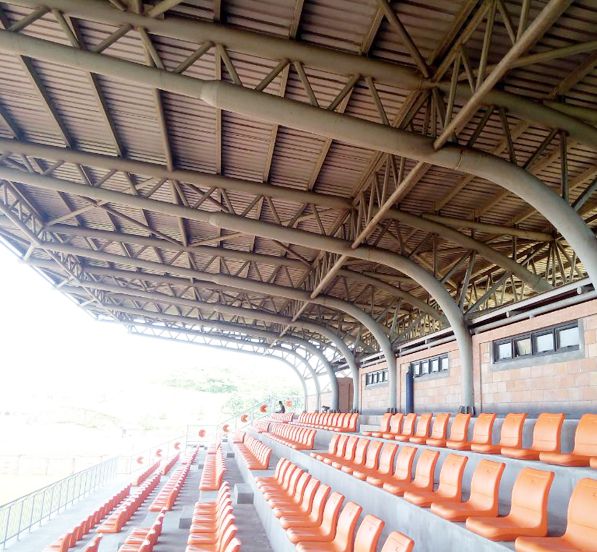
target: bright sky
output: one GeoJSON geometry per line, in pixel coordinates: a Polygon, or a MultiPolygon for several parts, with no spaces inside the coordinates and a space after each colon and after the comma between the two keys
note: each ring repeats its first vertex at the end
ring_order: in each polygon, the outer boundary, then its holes
{"type": "Polygon", "coordinates": [[[215,363],[225,369],[243,368],[238,376],[256,374],[271,375],[271,370],[282,370],[285,376],[289,375],[288,367],[278,361],[216,349],[129,335],[125,328],[116,324],[97,322],[0,243],[0,333],[2,341],[2,354],[0,368],[0,411],[41,394],[47,395],[48,391],[54,391],[57,396],[78,393],[92,394],[111,388],[117,381],[121,388],[177,365],[194,366],[215,363]]]}

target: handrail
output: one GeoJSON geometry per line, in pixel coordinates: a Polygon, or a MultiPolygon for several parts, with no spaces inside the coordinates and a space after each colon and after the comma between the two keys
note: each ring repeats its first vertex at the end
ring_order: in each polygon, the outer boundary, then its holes
{"type": "Polygon", "coordinates": [[[28,533],[35,527],[50,519],[56,514],[64,510],[68,506],[83,498],[102,485],[116,477],[118,469],[118,457],[114,457],[31,492],[12,501],[0,506],[0,542],[1,550],[5,550],[8,543],[14,540],[19,540],[24,533],[28,533]]]}

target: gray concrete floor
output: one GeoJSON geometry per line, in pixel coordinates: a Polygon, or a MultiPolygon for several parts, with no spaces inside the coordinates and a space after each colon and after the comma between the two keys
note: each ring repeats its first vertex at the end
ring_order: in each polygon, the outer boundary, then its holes
{"type": "MultiPolygon", "coordinates": [[[[7,552],[40,552],[44,548],[81,521],[86,515],[123,487],[128,482],[128,477],[97,492],[77,503],[46,524],[7,548],[7,552]]],[[[184,552],[189,530],[179,528],[180,518],[188,513],[199,499],[198,489],[201,471],[196,464],[202,465],[203,451],[198,454],[198,462],[193,465],[173,509],[165,515],[162,533],[154,551],[159,552],[184,552]]],[[[234,511],[238,528],[238,538],[242,541],[242,552],[273,552],[253,504],[234,504],[234,511]]],[[[137,527],[150,527],[158,513],[149,512],[149,506],[169,477],[163,477],[159,485],[132,517],[120,533],[105,535],[101,541],[100,552],[116,552],[131,531],[137,527]]],[[[237,483],[242,483],[242,477],[233,458],[226,458],[227,471],[225,479],[233,486],[237,483]]],[[[94,535],[93,531],[75,547],[70,550],[77,552],[82,551],[94,535]]]]}

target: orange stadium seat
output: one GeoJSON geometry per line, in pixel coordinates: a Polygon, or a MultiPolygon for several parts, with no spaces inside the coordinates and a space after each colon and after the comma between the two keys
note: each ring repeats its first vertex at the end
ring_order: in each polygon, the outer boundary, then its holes
{"type": "Polygon", "coordinates": [[[432,502],[438,503],[451,502],[459,502],[462,494],[462,482],[464,471],[468,459],[466,456],[450,454],[445,458],[440,471],[438,488],[435,491],[431,489],[427,491],[423,490],[414,490],[405,492],[404,497],[406,500],[420,507],[429,507],[432,502]]]}
{"type": "Polygon", "coordinates": [[[401,441],[409,441],[410,437],[413,435],[416,421],[417,415],[413,413],[408,413],[404,418],[402,424],[402,428],[400,432],[394,436],[394,439],[401,441]]]}
{"type": "Polygon", "coordinates": [[[405,535],[399,532],[391,532],[386,540],[380,552],[412,552],[414,548],[414,541],[405,535]]]}
{"type": "Polygon", "coordinates": [[[333,540],[329,542],[323,541],[320,542],[300,541],[295,549],[300,552],[348,552],[352,551],[356,527],[362,508],[353,502],[347,502],[339,516],[333,540]]]}
{"type": "Polygon", "coordinates": [[[301,542],[329,542],[334,539],[338,522],[341,507],[344,500],[344,496],[336,492],[332,492],[326,502],[323,512],[323,516],[320,524],[316,526],[300,525],[289,528],[286,532],[289,539],[295,545],[301,542]]]}
{"type": "Polygon", "coordinates": [[[288,503],[283,503],[273,508],[273,512],[275,517],[279,518],[285,515],[289,516],[294,515],[301,515],[308,516],[313,506],[315,495],[320,484],[319,480],[311,476],[304,490],[301,502],[295,505],[288,503]]]}
{"type": "Polygon", "coordinates": [[[561,430],[564,420],[564,414],[543,413],[538,417],[533,430],[533,441],[530,449],[502,447],[501,454],[512,458],[528,460],[538,460],[541,452],[552,452],[559,453],[561,446],[561,430]]]}
{"type": "Polygon", "coordinates": [[[380,422],[380,426],[379,431],[365,431],[361,433],[365,436],[382,437],[383,434],[389,432],[390,428],[390,422],[392,415],[391,413],[385,413],[382,417],[380,422]]]}
{"type": "Polygon", "coordinates": [[[493,427],[494,422],[496,417],[496,413],[483,413],[476,419],[473,431],[473,436],[471,441],[462,440],[454,441],[451,439],[447,441],[446,446],[451,449],[458,450],[470,450],[473,445],[487,445],[491,443],[493,427]]]}
{"type": "Polygon", "coordinates": [[[515,548],[517,552],[549,552],[553,551],[574,552],[584,552],[597,550],[597,480],[585,478],[578,481],[570,499],[567,516],[568,520],[565,534],[559,537],[518,537],[515,542],[515,548]]]}
{"type": "Polygon", "coordinates": [[[431,413],[427,413],[422,415],[419,417],[416,425],[416,429],[413,437],[410,437],[409,442],[417,444],[425,444],[427,439],[429,435],[429,431],[433,415],[431,413]]]}
{"type": "Polygon", "coordinates": [[[88,544],[84,550],[84,552],[98,552],[100,544],[102,537],[101,535],[95,535],[97,536],[93,537],[89,544],[88,544]]]}
{"type": "Polygon", "coordinates": [[[493,444],[489,443],[483,444],[478,444],[474,443],[470,446],[472,451],[487,454],[500,454],[502,447],[515,448],[520,448],[522,444],[523,431],[524,423],[527,417],[527,413],[508,413],[504,419],[500,435],[500,440],[499,444],[493,444]]]}
{"type": "Polygon", "coordinates": [[[269,427],[269,432],[264,432],[268,437],[287,446],[297,450],[309,450],[313,448],[317,430],[304,427],[300,427],[284,423],[272,423],[269,427]]]}
{"type": "MultiPolygon", "coordinates": [[[[364,465],[366,460],[367,450],[370,442],[374,442],[368,439],[364,438],[359,438],[355,450],[355,454],[353,460],[348,462],[341,462],[339,469],[344,472],[351,474],[356,469],[362,468],[364,465]]],[[[337,467],[333,462],[332,466],[337,467]]]]}
{"type": "Polygon", "coordinates": [[[338,456],[329,463],[333,468],[339,469],[346,463],[354,461],[356,450],[359,438],[355,436],[350,436],[347,441],[342,455],[338,456]]]}
{"type": "Polygon", "coordinates": [[[551,464],[566,466],[589,466],[591,461],[591,457],[597,457],[597,414],[585,414],[581,418],[576,429],[574,449],[571,453],[545,452],[540,452],[539,457],[540,461],[551,464]]]}
{"type": "Polygon", "coordinates": [[[361,480],[365,480],[368,474],[377,473],[378,465],[379,465],[380,453],[383,443],[380,441],[371,441],[368,447],[365,462],[362,467],[355,467],[352,472],[353,477],[361,480]]]}
{"type": "Polygon", "coordinates": [[[402,413],[397,413],[391,416],[389,431],[382,434],[382,437],[386,439],[394,439],[400,432],[403,420],[404,417],[402,413]]]}
{"type": "Polygon", "coordinates": [[[394,443],[384,443],[381,450],[379,458],[379,462],[377,470],[366,473],[366,481],[371,484],[377,486],[381,486],[384,478],[389,478],[391,475],[394,467],[394,463],[398,449],[398,445],[394,443]]]}
{"type": "Polygon", "coordinates": [[[358,528],[355,539],[353,552],[375,552],[376,550],[385,524],[382,520],[372,515],[366,515],[358,528]]]}
{"type": "Polygon", "coordinates": [[[471,418],[471,414],[467,413],[468,414],[459,413],[455,417],[450,430],[450,434],[445,446],[456,450],[460,444],[466,442],[468,438],[468,432],[471,418]]]}
{"type": "Polygon", "coordinates": [[[554,477],[554,472],[528,468],[523,468],[516,479],[512,492],[510,511],[508,515],[494,518],[482,517],[469,517],[466,522],[466,528],[490,540],[512,541],[521,536],[534,536],[541,537],[547,535],[548,525],[548,496],[554,477]]]}
{"type": "Polygon", "coordinates": [[[386,491],[398,496],[402,496],[407,491],[428,491],[432,489],[434,484],[434,475],[435,469],[439,456],[439,452],[426,449],[422,453],[417,461],[415,468],[415,474],[414,479],[410,480],[410,472],[407,479],[402,481],[396,479],[390,482],[384,482],[383,487],[386,491]]]}
{"type": "Polygon", "coordinates": [[[293,510],[288,510],[279,518],[281,526],[285,529],[300,527],[317,527],[322,524],[325,507],[329,498],[331,493],[331,488],[327,485],[321,483],[318,487],[313,500],[311,508],[307,515],[293,510]]]}
{"type": "Polygon", "coordinates": [[[271,455],[272,449],[257,439],[247,435],[245,438],[244,442],[237,445],[237,449],[241,457],[247,466],[249,470],[264,470],[268,468],[271,455]]]}
{"type": "Polygon", "coordinates": [[[431,507],[432,512],[450,521],[463,521],[472,516],[481,516],[494,517],[498,515],[499,501],[499,489],[501,478],[505,468],[505,464],[482,459],[476,467],[471,480],[471,490],[468,500],[464,502],[432,502],[431,507]]]}
{"type": "Polygon", "coordinates": [[[446,438],[448,425],[450,417],[449,413],[441,413],[436,415],[433,424],[432,431],[430,437],[426,439],[425,444],[436,447],[445,447],[446,443],[446,438]]]}
{"type": "Polygon", "coordinates": [[[372,476],[367,479],[368,482],[373,485],[379,487],[384,487],[386,484],[391,485],[406,483],[411,481],[412,477],[412,468],[417,450],[415,447],[408,446],[400,447],[400,448],[397,454],[396,465],[392,474],[384,475],[380,473],[376,476],[372,476]]]}

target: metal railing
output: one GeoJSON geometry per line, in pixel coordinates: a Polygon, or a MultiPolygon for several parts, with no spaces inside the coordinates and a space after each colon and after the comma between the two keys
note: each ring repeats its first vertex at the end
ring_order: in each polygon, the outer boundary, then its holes
{"type": "Polygon", "coordinates": [[[33,528],[42,524],[77,501],[88,495],[102,485],[115,478],[118,472],[118,458],[112,458],[71,475],[10,502],[0,506],[0,550],[5,550],[8,543],[19,539],[22,535],[30,532],[33,528]]]}

